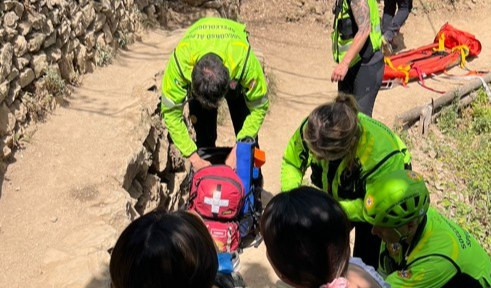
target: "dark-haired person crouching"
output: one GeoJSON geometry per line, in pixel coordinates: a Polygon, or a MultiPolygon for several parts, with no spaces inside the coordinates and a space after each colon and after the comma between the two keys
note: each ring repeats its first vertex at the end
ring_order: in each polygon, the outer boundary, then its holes
{"type": "MultiPolygon", "coordinates": [[[[227,101],[237,140],[256,139],[269,106],[267,95],[267,85],[261,65],[251,49],[247,36],[245,25],[224,18],[203,18],[193,24],[187,31],[173,52],[166,67],[162,82],[162,103],[161,108],[164,120],[173,141],[184,157],[188,157],[195,171],[212,164],[198,156],[197,149],[203,147],[214,147],[217,136],[217,109],[223,99],[227,101]],[[189,102],[190,119],[196,132],[196,143],[191,139],[183,118],[184,103],[189,102]]],[[[235,169],[235,149],[233,149],[225,163],[235,169]]]]}

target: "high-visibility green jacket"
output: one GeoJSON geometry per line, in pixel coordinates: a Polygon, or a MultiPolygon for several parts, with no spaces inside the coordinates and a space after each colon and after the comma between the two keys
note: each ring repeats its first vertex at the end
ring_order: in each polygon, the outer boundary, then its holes
{"type": "Polygon", "coordinates": [[[425,219],[419,226],[411,245],[391,244],[382,243],[381,248],[379,271],[384,277],[388,275],[385,280],[393,287],[422,288],[457,287],[473,288],[478,287],[491,287],[491,261],[489,256],[472,235],[442,215],[432,208],[430,208],[425,219]]]}
{"type": "MultiPolygon", "coordinates": [[[[338,63],[342,61],[353,42],[356,31],[358,31],[356,22],[352,13],[350,5],[351,0],[336,0],[337,5],[334,10],[334,29],[331,35],[332,41],[332,48],[334,60],[338,63]]],[[[368,41],[370,41],[372,51],[379,51],[382,43],[382,36],[380,24],[380,20],[378,10],[378,5],[376,0],[364,0],[368,1],[371,29],[368,41]]],[[[361,60],[360,54],[357,54],[350,64],[350,68],[361,60]]],[[[367,49],[367,42],[362,50],[367,49]]]]}
{"type": "Polygon", "coordinates": [[[347,169],[347,159],[343,158],[337,161],[329,161],[317,159],[310,151],[303,138],[306,119],[290,140],[284,153],[281,168],[281,191],[288,191],[301,185],[306,170],[309,166],[312,171],[312,183],[330,194],[339,201],[351,221],[364,222],[363,213],[363,201],[366,190],[366,186],[371,184],[378,177],[388,172],[403,169],[410,164],[411,157],[404,143],[390,129],[380,122],[360,112],[358,116],[360,128],[362,132],[356,149],[355,164],[352,169],[347,169]]]}
{"type": "Polygon", "coordinates": [[[164,120],[173,141],[182,154],[187,157],[196,151],[197,147],[189,134],[183,119],[183,108],[190,88],[192,71],[194,66],[201,57],[209,53],[217,54],[222,60],[229,73],[231,81],[236,81],[244,91],[246,103],[251,113],[246,118],[242,128],[237,135],[238,139],[249,137],[255,138],[264,119],[269,105],[267,94],[267,85],[263,71],[259,61],[251,50],[245,29],[245,25],[224,18],[203,18],[193,24],[187,31],[173,52],[167,64],[162,81],[162,103],[161,108],[164,120]]]}

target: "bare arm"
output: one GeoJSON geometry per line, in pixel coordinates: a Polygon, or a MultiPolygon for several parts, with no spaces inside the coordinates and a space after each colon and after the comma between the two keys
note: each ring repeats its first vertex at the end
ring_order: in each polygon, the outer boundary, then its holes
{"type": "Polygon", "coordinates": [[[333,71],[331,77],[331,81],[342,81],[345,77],[349,68],[350,63],[361,50],[368,38],[370,34],[371,29],[370,16],[370,11],[367,0],[352,0],[350,5],[356,22],[358,27],[358,30],[354,37],[353,42],[347,52],[343,59],[336,67],[333,71]]]}
{"type": "Polygon", "coordinates": [[[361,50],[368,38],[370,34],[371,29],[370,16],[370,12],[367,0],[352,0],[350,6],[357,25],[358,26],[358,30],[354,37],[353,42],[342,61],[345,65],[349,65],[354,58],[361,50]]]}

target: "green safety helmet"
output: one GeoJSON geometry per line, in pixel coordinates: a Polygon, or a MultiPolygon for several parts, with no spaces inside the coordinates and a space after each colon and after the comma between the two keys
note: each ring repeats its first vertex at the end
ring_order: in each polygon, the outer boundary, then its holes
{"type": "Polygon", "coordinates": [[[421,216],[425,215],[429,207],[429,193],[422,176],[410,170],[397,170],[384,175],[367,185],[364,203],[363,215],[367,222],[374,226],[396,228],[401,226],[421,216]]]}

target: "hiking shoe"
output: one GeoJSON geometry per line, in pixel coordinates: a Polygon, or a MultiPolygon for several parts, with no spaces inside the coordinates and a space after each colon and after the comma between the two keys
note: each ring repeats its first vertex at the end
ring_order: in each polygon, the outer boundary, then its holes
{"type": "Polygon", "coordinates": [[[382,45],[381,49],[384,56],[391,56],[393,53],[393,49],[392,44],[388,41],[386,40],[384,36],[382,36],[382,45]]]}

